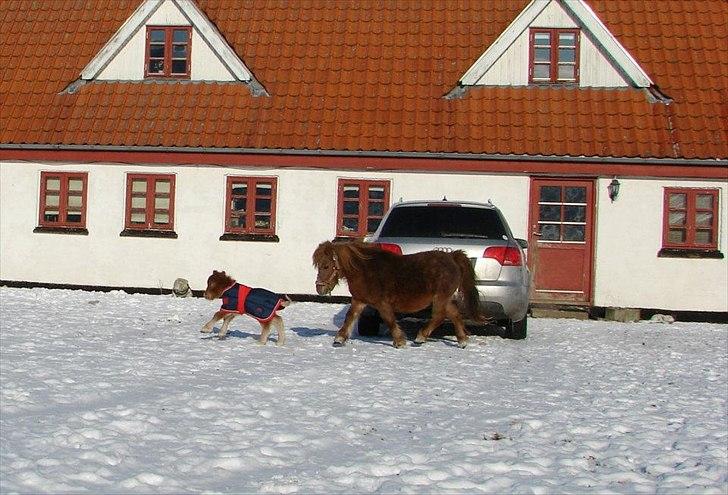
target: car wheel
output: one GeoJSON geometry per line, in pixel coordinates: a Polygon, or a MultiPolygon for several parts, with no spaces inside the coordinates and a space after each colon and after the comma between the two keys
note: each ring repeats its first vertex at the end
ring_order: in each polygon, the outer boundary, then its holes
{"type": "Polygon", "coordinates": [[[371,337],[377,336],[379,333],[380,324],[382,323],[382,319],[376,309],[367,306],[362,312],[358,321],[358,332],[360,336],[371,337]]]}
{"type": "Polygon", "coordinates": [[[523,319],[515,322],[509,319],[505,323],[504,327],[505,331],[503,337],[510,339],[525,339],[527,336],[527,327],[528,317],[525,315],[523,319]]]}

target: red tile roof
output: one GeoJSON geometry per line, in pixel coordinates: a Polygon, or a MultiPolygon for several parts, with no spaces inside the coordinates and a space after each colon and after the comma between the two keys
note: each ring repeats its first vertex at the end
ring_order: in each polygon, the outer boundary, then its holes
{"type": "Polygon", "coordinates": [[[673,104],[658,103],[643,90],[494,87],[474,87],[457,99],[442,98],[526,5],[528,0],[329,0],[274,1],[270,0],[197,0],[199,6],[271,96],[255,97],[243,84],[211,83],[92,82],[72,94],[63,92],[138,6],[141,0],[2,0],[0,6],[0,144],[139,146],[498,154],[709,159],[728,158],[728,29],[728,3],[724,0],[663,0],[658,4],[643,0],[589,0],[588,4],[673,104]]]}

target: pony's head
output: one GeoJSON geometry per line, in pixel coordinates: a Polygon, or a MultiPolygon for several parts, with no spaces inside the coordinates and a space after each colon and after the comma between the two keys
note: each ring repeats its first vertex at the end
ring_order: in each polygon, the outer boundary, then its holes
{"type": "Polygon", "coordinates": [[[213,274],[208,277],[207,284],[204,294],[204,298],[208,300],[212,300],[220,298],[225,290],[231,286],[235,281],[223,271],[219,271],[213,270],[213,274]]]}
{"type": "Polygon", "coordinates": [[[313,266],[318,270],[316,282],[316,290],[319,295],[325,295],[330,293],[338,283],[340,275],[339,270],[338,258],[332,242],[327,241],[320,243],[312,255],[313,266]]]}

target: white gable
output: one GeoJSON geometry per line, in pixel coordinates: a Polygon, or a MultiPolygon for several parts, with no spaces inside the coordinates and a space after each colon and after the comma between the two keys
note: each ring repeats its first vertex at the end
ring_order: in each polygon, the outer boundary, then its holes
{"type": "Polygon", "coordinates": [[[197,7],[192,0],[145,0],[80,74],[82,80],[123,80],[127,81],[144,80],[144,69],[146,34],[146,26],[192,26],[190,55],[191,59],[191,81],[214,81],[227,82],[238,81],[252,84],[262,90],[250,71],[235,53],[215,27],[197,7]]]}
{"type": "Polygon", "coordinates": [[[529,50],[529,28],[576,28],[581,29],[579,57],[580,74],[579,85],[583,87],[648,87],[652,85],[652,81],[622,46],[611,34],[583,0],[532,0],[531,2],[461,78],[460,84],[466,86],[496,86],[500,85],[517,86],[528,86],[529,50]]]}

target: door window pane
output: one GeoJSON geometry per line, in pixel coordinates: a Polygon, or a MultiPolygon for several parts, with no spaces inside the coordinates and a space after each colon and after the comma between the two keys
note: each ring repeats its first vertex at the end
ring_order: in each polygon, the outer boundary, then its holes
{"type": "Polygon", "coordinates": [[[540,202],[561,202],[561,194],[562,188],[558,186],[542,186],[540,189],[540,202]]]}

